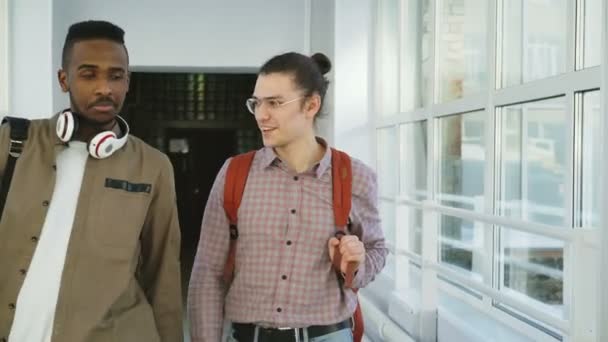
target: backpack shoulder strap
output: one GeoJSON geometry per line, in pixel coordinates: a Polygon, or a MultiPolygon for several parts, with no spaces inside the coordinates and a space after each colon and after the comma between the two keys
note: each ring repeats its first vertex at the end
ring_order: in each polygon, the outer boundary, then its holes
{"type": "Polygon", "coordinates": [[[11,144],[9,148],[9,153],[17,158],[21,154],[24,140],[27,140],[30,121],[29,119],[15,117],[11,117],[7,116],[2,120],[2,124],[8,122],[10,129],[10,136],[11,144]]]}
{"type": "Polygon", "coordinates": [[[349,155],[339,150],[332,148],[332,176],[333,198],[333,204],[336,229],[343,231],[347,227],[351,209],[352,187],[352,164],[349,155]]]}
{"type": "Polygon", "coordinates": [[[246,153],[238,155],[232,158],[228,166],[225,179],[224,192],[224,201],[223,205],[230,224],[230,240],[228,256],[225,264],[223,277],[226,284],[230,283],[234,271],[236,256],[236,242],[238,238],[238,226],[237,228],[238,219],[237,214],[240,206],[251,165],[256,151],[251,151],[246,153]]]}
{"type": "Polygon", "coordinates": [[[8,122],[10,130],[10,138],[9,153],[2,180],[0,191],[0,218],[1,218],[12,179],[17,158],[21,155],[24,145],[24,141],[27,140],[30,120],[22,118],[12,117],[6,117],[2,120],[2,124],[8,122]]]}
{"type": "MultiPolygon", "coordinates": [[[[352,189],[352,161],[348,154],[339,150],[332,148],[332,173],[333,203],[335,222],[337,236],[347,234],[346,229],[350,224],[349,216],[351,211],[352,189]]],[[[353,324],[352,329],[354,342],[361,342],[364,332],[364,323],[360,304],[358,303],[355,311],[351,319],[353,324]]],[[[346,270],[344,286],[351,289],[354,276],[354,270],[350,264],[346,270]]],[[[334,253],[334,268],[340,272],[341,255],[337,247],[334,253]]],[[[355,292],[359,289],[353,289],[355,292]]]]}

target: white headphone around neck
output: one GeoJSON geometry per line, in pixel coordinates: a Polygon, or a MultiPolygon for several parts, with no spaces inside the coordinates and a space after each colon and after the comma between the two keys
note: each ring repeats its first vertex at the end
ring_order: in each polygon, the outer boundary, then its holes
{"type": "MultiPolygon", "coordinates": [[[[114,131],[104,131],[97,134],[91,139],[87,145],[89,154],[96,159],[103,159],[110,156],[125,145],[128,139],[129,131],[129,127],[126,121],[121,116],[116,116],[117,122],[123,133],[119,139],[114,131]]],[[[60,140],[64,142],[69,142],[77,130],[79,125],[78,120],[78,116],[69,111],[63,111],[59,116],[56,127],[57,134],[60,140]]]]}

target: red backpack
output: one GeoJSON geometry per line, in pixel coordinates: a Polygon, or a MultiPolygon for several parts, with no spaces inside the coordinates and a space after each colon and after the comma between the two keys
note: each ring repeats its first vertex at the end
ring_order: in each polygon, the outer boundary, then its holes
{"type": "MultiPolygon", "coordinates": [[[[237,218],[238,209],[241,203],[249,171],[255,155],[255,150],[232,158],[227,170],[224,192],[224,209],[230,223],[230,240],[228,257],[224,268],[223,279],[227,285],[233,279],[236,257],[236,245],[238,237],[237,218]]],[[[333,204],[336,228],[336,237],[339,238],[347,233],[346,228],[350,225],[349,216],[351,208],[352,188],[352,167],[350,158],[346,153],[332,148],[332,170],[333,204]]],[[[364,328],[361,307],[358,303],[352,319],[353,323],[353,342],[361,342],[364,328]]],[[[351,288],[354,275],[354,265],[348,265],[344,283],[345,287],[351,288]]],[[[333,263],[335,269],[340,272],[341,255],[337,246],[333,263]]]]}

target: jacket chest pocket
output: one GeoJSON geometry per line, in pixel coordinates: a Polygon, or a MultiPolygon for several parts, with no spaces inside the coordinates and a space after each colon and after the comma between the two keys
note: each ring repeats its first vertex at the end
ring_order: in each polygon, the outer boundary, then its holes
{"type": "Polygon", "coordinates": [[[116,189],[104,189],[103,193],[96,209],[96,219],[92,226],[91,235],[95,243],[104,246],[134,248],[139,241],[139,237],[143,226],[145,222],[147,212],[151,197],[150,194],[144,192],[134,193],[116,189]]]}

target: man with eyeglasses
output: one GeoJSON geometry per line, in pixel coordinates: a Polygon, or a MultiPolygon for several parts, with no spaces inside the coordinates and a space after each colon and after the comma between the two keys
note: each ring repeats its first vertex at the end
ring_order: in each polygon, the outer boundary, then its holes
{"type": "Polygon", "coordinates": [[[243,196],[238,211],[238,239],[233,249],[229,227],[233,220],[229,220],[224,205],[228,168],[232,160],[228,160],[220,171],[212,188],[203,219],[200,240],[189,288],[188,308],[193,342],[216,342],[221,340],[224,319],[233,323],[228,341],[248,342],[289,341],[333,342],[353,341],[351,318],[357,305],[356,294],[344,285],[345,264],[354,265],[353,288],[362,288],[372,281],[384,266],[387,253],[377,207],[377,184],[374,172],[358,160],[352,158],[352,200],[350,234],[337,239],[332,192],[332,151],[323,139],[315,136],[314,123],[321,110],[328,83],[324,76],[332,65],[322,53],[308,57],[293,52],[273,57],[263,65],[258,76],[253,97],[245,102],[261,130],[265,147],[255,152],[248,174],[243,196]],[[233,277],[229,283],[224,278],[226,260],[235,260],[233,277]],[[341,254],[341,263],[337,262],[336,247],[341,254]],[[236,249],[234,259],[229,251],[236,249]]]}

